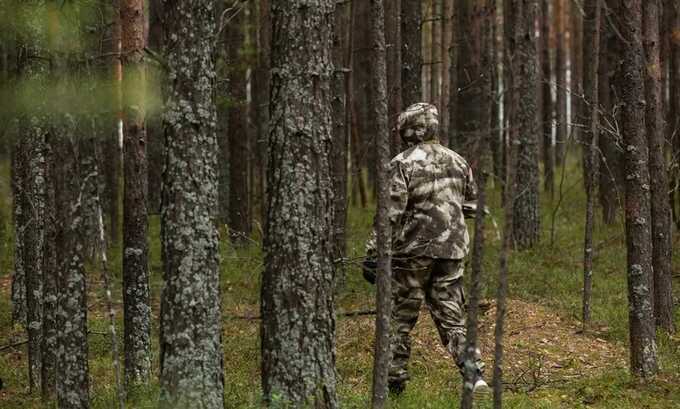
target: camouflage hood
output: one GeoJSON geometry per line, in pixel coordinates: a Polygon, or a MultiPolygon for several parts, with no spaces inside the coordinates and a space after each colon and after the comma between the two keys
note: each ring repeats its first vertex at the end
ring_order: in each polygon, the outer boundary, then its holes
{"type": "Polygon", "coordinates": [[[402,139],[409,147],[425,141],[436,139],[439,127],[438,116],[438,112],[435,105],[420,102],[412,105],[399,115],[398,122],[398,129],[402,139]]]}

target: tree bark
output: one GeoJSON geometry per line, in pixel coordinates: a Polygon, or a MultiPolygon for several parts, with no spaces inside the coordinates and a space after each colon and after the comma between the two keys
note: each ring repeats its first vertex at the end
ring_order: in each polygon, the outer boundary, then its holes
{"type": "Polygon", "coordinates": [[[217,163],[216,110],[213,98],[215,74],[214,58],[217,29],[215,2],[207,0],[189,2],[174,0],[165,2],[166,54],[168,65],[168,78],[172,79],[166,99],[164,122],[166,141],[161,218],[164,276],[165,286],[162,294],[160,400],[161,406],[171,408],[222,408],[224,404],[224,385],[222,359],[219,272],[219,240],[214,218],[217,207],[217,163]]]}
{"type": "Polygon", "coordinates": [[[567,27],[567,23],[566,0],[555,0],[555,15],[554,15],[556,30],[556,59],[555,63],[556,69],[556,114],[557,128],[555,149],[556,153],[555,158],[555,165],[561,166],[566,154],[566,145],[568,141],[567,93],[567,64],[568,60],[567,27]]]}
{"type": "Polygon", "coordinates": [[[392,242],[391,228],[388,213],[390,194],[389,168],[390,158],[390,135],[388,127],[388,107],[387,84],[386,51],[384,27],[385,14],[382,0],[371,0],[371,41],[373,48],[373,56],[374,66],[372,75],[374,107],[373,117],[376,129],[375,148],[377,155],[376,168],[378,205],[377,209],[376,224],[378,263],[376,306],[377,311],[376,316],[372,394],[372,407],[376,409],[383,408],[387,400],[387,391],[388,372],[390,361],[390,329],[392,298],[391,289],[391,258],[390,253],[392,242]]]}
{"type": "MultiPolygon", "coordinates": [[[[59,288],[57,325],[58,329],[57,394],[59,408],[89,408],[89,377],[87,327],[87,297],[85,261],[89,229],[88,225],[92,219],[93,201],[97,192],[97,173],[94,158],[94,139],[90,136],[83,136],[79,142],[70,142],[67,151],[77,154],[77,159],[66,167],[63,181],[65,194],[59,198],[66,201],[68,215],[67,219],[68,223],[63,235],[65,255],[58,276],[58,284],[59,288]]],[[[76,126],[72,126],[67,129],[73,133],[76,126]]]]}
{"type": "Polygon", "coordinates": [[[603,7],[602,13],[600,51],[599,101],[603,111],[602,120],[603,127],[599,140],[599,147],[601,154],[601,161],[599,181],[599,199],[602,210],[603,223],[610,225],[616,221],[617,210],[622,204],[623,200],[622,171],[623,167],[622,160],[622,155],[618,147],[620,135],[612,126],[604,124],[616,124],[618,120],[614,102],[616,98],[612,88],[615,81],[615,75],[620,65],[618,61],[619,47],[613,24],[619,21],[616,17],[620,8],[620,0],[606,0],[607,7],[603,7]]]}
{"type": "MultiPolygon", "coordinates": [[[[517,129],[511,127],[508,134],[509,139],[508,154],[504,195],[504,223],[502,243],[499,260],[499,274],[496,301],[496,314],[494,334],[495,347],[493,373],[493,403],[494,409],[502,409],[503,377],[503,361],[504,347],[503,343],[508,282],[508,260],[513,241],[512,233],[514,212],[514,203],[516,199],[516,188],[515,165],[518,157],[519,145],[517,129]]],[[[505,0],[503,9],[505,30],[506,37],[510,34],[514,36],[519,32],[516,28],[522,19],[524,10],[524,0],[505,0]]],[[[508,53],[505,60],[510,62],[509,78],[513,84],[519,74],[520,62],[516,50],[516,41],[507,38],[509,47],[504,50],[508,53]]],[[[509,106],[513,107],[519,104],[519,90],[515,88],[508,88],[509,106]]],[[[518,111],[513,109],[510,113],[511,124],[518,111]]]]}
{"type": "Polygon", "coordinates": [[[148,171],[146,151],[147,140],[146,136],[144,99],[146,92],[146,70],[144,58],[144,2],[140,0],[120,0],[120,11],[122,26],[122,56],[121,61],[124,72],[124,201],[123,260],[124,339],[125,361],[125,378],[128,385],[147,382],[151,371],[151,348],[150,341],[151,319],[147,238],[148,234],[147,205],[148,190],[147,179],[148,171]]]}
{"type": "MultiPolygon", "coordinates": [[[[242,55],[245,39],[244,27],[245,17],[245,12],[242,10],[234,12],[227,26],[227,55],[229,75],[229,91],[228,126],[229,155],[229,229],[232,242],[242,244],[249,238],[251,231],[251,222],[249,197],[249,174],[248,170],[250,149],[246,120],[247,104],[247,66],[242,55]]],[[[241,4],[237,4],[236,7],[246,7],[241,4]]]]}
{"type": "Polygon", "coordinates": [[[393,157],[402,151],[402,143],[401,138],[396,129],[398,116],[402,109],[401,70],[402,63],[401,48],[401,0],[390,0],[385,3],[385,25],[387,72],[388,114],[388,125],[391,137],[390,143],[391,147],[391,156],[393,157]]]}
{"type": "Polygon", "coordinates": [[[405,108],[422,100],[422,80],[421,76],[422,62],[422,5],[420,1],[401,0],[401,44],[402,64],[401,68],[402,96],[402,103],[405,108]]]}
{"type": "Polygon", "coordinates": [[[643,9],[644,47],[646,60],[645,81],[645,101],[646,113],[645,117],[646,131],[649,149],[649,169],[651,186],[652,248],[652,260],[654,280],[654,314],[657,326],[668,332],[673,332],[673,309],[671,257],[672,253],[672,225],[670,204],[667,199],[668,181],[665,159],[664,146],[665,142],[664,133],[662,99],[659,26],[660,22],[660,0],[648,0],[644,2],[643,9]]]}
{"type": "Polygon", "coordinates": [[[259,207],[257,215],[263,221],[266,207],[265,185],[267,162],[266,154],[269,123],[269,92],[270,76],[271,32],[270,4],[269,0],[259,0],[258,53],[258,59],[255,71],[256,80],[254,84],[255,96],[256,124],[256,140],[254,141],[255,157],[257,164],[257,183],[253,184],[252,188],[255,192],[255,196],[259,199],[259,207]]]}
{"type": "Polygon", "coordinates": [[[554,196],[555,151],[552,139],[552,131],[554,112],[554,106],[552,98],[552,71],[551,48],[551,39],[554,33],[552,21],[552,0],[542,0],[542,14],[540,22],[541,32],[540,44],[541,50],[541,77],[540,93],[542,94],[541,107],[541,125],[543,145],[544,179],[544,190],[549,193],[551,200],[554,196]]]}
{"type": "MultiPolygon", "coordinates": [[[[159,214],[161,201],[162,170],[163,164],[163,151],[164,141],[162,121],[159,114],[153,114],[146,118],[147,149],[148,181],[148,209],[149,214],[159,214]]],[[[148,7],[149,16],[148,47],[153,50],[160,53],[164,47],[165,39],[164,1],[160,0],[149,0],[148,7]]],[[[160,88],[164,88],[163,84],[160,88]]]]}
{"type": "Polygon", "coordinates": [[[519,152],[516,167],[516,179],[517,191],[522,193],[514,200],[513,234],[514,243],[517,248],[524,249],[533,247],[540,240],[540,217],[538,153],[538,137],[539,131],[537,110],[538,84],[538,75],[537,40],[535,34],[535,24],[538,11],[538,0],[529,0],[516,7],[522,11],[514,16],[515,40],[515,48],[513,58],[513,80],[518,94],[519,102],[515,116],[511,118],[511,126],[518,129],[519,152]]]}
{"type": "Polygon", "coordinates": [[[52,126],[45,139],[44,162],[45,192],[44,197],[45,204],[44,209],[44,232],[42,268],[43,272],[43,317],[41,355],[42,361],[41,374],[42,388],[41,392],[43,402],[49,401],[54,395],[56,391],[56,373],[58,340],[57,313],[58,286],[57,277],[58,272],[57,257],[57,230],[56,191],[55,174],[56,170],[55,159],[55,146],[57,142],[56,127],[52,126]]]}
{"type": "Polygon", "coordinates": [[[452,145],[456,151],[468,159],[472,168],[476,170],[478,161],[473,157],[479,138],[478,132],[481,127],[480,122],[480,112],[485,96],[480,85],[483,80],[482,76],[488,74],[481,65],[482,46],[481,23],[482,8],[478,0],[465,0],[457,3],[458,7],[456,11],[457,25],[457,75],[458,87],[456,122],[456,137],[452,145]]]}
{"type": "Polygon", "coordinates": [[[332,81],[332,109],[333,117],[332,162],[332,178],[333,182],[334,204],[333,240],[334,248],[333,260],[336,267],[336,288],[338,289],[345,285],[345,276],[344,259],[346,255],[346,237],[345,233],[347,220],[347,167],[348,149],[347,130],[346,79],[348,66],[345,60],[347,43],[345,34],[347,23],[349,19],[349,3],[338,6],[335,11],[333,34],[333,59],[334,69],[332,81]]]}
{"type": "Polygon", "coordinates": [[[584,139],[585,162],[584,167],[585,171],[586,205],[584,244],[584,273],[582,319],[584,330],[590,325],[592,290],[593,258],[593,236],[595,192],[599,163],[597,150],[599,133],[599,117],[598,82],[600,31],[600,21],[601,17],[600,0],[587,0],[584,4],[584,29],[583,60],[589,62],[584,74],[583,82],[584,92],[583,110],[585,128],[583,133],[584,139]]]}
{"type": "Polygon", "coordinates": [[[440,96],[440,86],[442,65],[441,58],[442,18],[442,5],[443,0],[432,0],[432,8],[431,17],[432,21],[431,30],[431,41],[430,45],[431,49],[430,72],[430,99],[431,103],[437,106],[441,112],[442,106],[440,96]]]}
{"type": "Polygon", "coordinates": [[[12,298],[12,322],[15,324],[20,324],[26,327],[27,323],[26,284],[26,278],[23,261],[24,241],[23,236],[25,229],[25,219],[23,213],[24,206],[22,205],[24,184],[25,184],[25,154],[23,150],[23,144],[17,143],[13,146],[12,159],[11,182],[13,197],[13,214],[14,236],[14,271],[12,277],[11,300],[12,298]]]}
{"type": "Polygon", "coordinates": [[[334,215],[329,156],[332,148],[332,44],[334,0],[273,0],[272,5],[272,81],[270,111],[272,124],[269,143],[268,202],[264,241],[265,265],[262,281],[262,388],[267,405],[281,404],[296,407],[337,408],[334,341],[335,331],[332,229],[334,215]]]}
{"type": "MultiPolygon", "coordinates": [[[[670,56],[670,71],[669,75],[670,93],[670,102],[668,130],[669,139],[672,144],[672,156],[676,162],[680,160],[680,33],[680,3],[676,1],[667,1],[667,5],[669,16],[670,56]]],[[[676,228],[680,228],[680,216],[677,211],[677,205],[674,199],[672,205],[674,211],[676,228]]],[[[673,185],[680,183],[680,172],[676,169],[673,173],[673,185]]],[[[672,192],[677,193],[675,187],[672,192]]],[[[677,195],[673,194],[673,199],[677,195]]]]}
{"type": "Polygon", "coordinates": [[[24,182],[22,204],[23,208],[22,213],[26,219],[25,229],[22,236],[23,242],[23,266],[26,278],[27,323],[28,343],[29,386],[32,391],[41,390],[41,371],[42,361],[41,357],[43,306],[43,262],[45,187],[44,166],[45,130],[37,113],[24,125],[21,143],[25,145],[22,149],[25,153],[26,176],[24,182]]]}
{"type": "MultiPolygon", "coordinates": [[[[442,0],[442,14],[441,53],[440,51],[441,61],[441,90],[439,111],[440,125],[440,138],[443,146],[449,146],[449,114],[450,94],[451,90],[450,83],[451,58],[450,55],[452,46],[454,26],[453,11],[454,5],[452,0],[442,0]]],[[[388,71],[391,70],[388,63],[388,71]]]]}
{"type": "Polygon", "coordinates": [[[646,378],[654,376],[658,370],[654,319],[652,306],[653,288],[650,288],[652,274],[650,194],[649,190],[650,182],[648,164],[648,149],[645,134],[645,101],[643,75],[644,69],[644,54],[642,40],[642,13],[641,0],[623,0],[621,11],[621,53],[622,70],[617,82],[622,104],[622,136],[625,154],[625,209],[628,277],[628,289],[630,332],[630,369],[634,375],[646,378]]]}
{"type": "Polygon", "coordinates": [[[481,294],[483,269],[482,265],[485,239],[484,228],[485,212],[480,210],[485,209],[486,201],[486,188],[487,176],[491,167],[491,154],[489,146],[493,133],[492,128],[493,102],[492,96],[493,72],[493,49],[492,45],[495,40],[493,36],[495,19],[495,0],[483,0],[479,2],[481,10],[481,23],[482,46],[481,65],[488,75],[481,76],[480,86],[484,95],[483,105],[480,109],[480,142],[477,149],[476,156],[480,158],[476,175],[478,184],[477,213],[475,219],[475,231],[472,248],[471,267],[471,280],[470,299],[467,314],[467,331],[466,336],[464,384],[461,401],[461,409],[472,409],[473,401],[474,373],[468,369],[475,368],[474,362],[477,345],[478,306],[481,294]]]}

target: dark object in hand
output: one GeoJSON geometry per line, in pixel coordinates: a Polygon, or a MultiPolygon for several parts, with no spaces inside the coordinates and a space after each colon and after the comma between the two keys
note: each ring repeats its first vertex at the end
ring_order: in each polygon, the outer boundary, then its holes
{"type": "MultiPolygon", "coordinates": [[[[477,211],[477,203],[475,202],[466,202],[462,204],[462,210],[465,218],[471,218],[469,219],[475,218],[477,211]]],[[[485,215],[489,215],[490,213],[489,209],[485,206],[484,209],[484,213],[485,215]]]]}
{"type": "Polygon", "coordinates": [[[362,273],[365,280],[371,284],[375,284],[376,278],[377,262],[375,259],[366,257],[362,263],[362,273]]]}

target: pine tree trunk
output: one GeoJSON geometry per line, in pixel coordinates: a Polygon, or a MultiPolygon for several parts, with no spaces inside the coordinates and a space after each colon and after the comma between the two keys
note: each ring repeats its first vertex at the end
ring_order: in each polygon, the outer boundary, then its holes
{"type": "Polygon", "coordinates": [[[432,0],[432,10],[431,17],[432,21],[431,30],[431,41],[430,45],[431,49],[430,74],[430,102],[436,105],[441,112],[442,106],[440,96],[440,85],[442,64],[441,61],[441,49],[442,27],[442,4],[443,0],[432,0]]]}
{"type": "Polygon", "coordinates": [[[584,240],[584,273],[582,319],[584,330],[590,324],[592,291],[593,257],[593,236],[595,192],[599,163],[599,159],[597,150],[599,133],[599,116],[598,83],[599,61],[600,27],[601,10],[599,0],[587,0],[584,4],[584,29],[583,60],[589,62],[583,78],[584,95],[583,108],[585,129],[584,130],[584,159],[586,198],[586,214],[584,240]]]}
{"type": "Polygon", "coordinates": [[[147,382],[151,368],[150,334],[151,328],[151,319],[147,239],[148,233],[147,206],[148,187],[147,170],[145,112],[144,100],[146,91],[146,71],[144,57],[145,40],[144,35],[144,2],[140,0],[120,0],[120,12],[122,24],[122,56],[121,60],[124,72],[124,160],[123,271],[125,377],[127,385],[147,382]]]}
{"type": "Polygon", "coordinates": [[[334,0],[273,0],[272,5],[272,67],[272,81],[270,111],[272,125],[269,144],[268,203],[264,240],[265,266],[262,281],[262,387],[266,403],[294,407],[337,408],[334,340],[335,336],[333,243],[332,239],[334,215],[330,160],[332,144],[332,45],[334,0]]]}
{"type": "Polygon", "coordinates": [[[24,195],[22,202],[23,208],[22,213],[26,219],[25,229],[22,238],[24,242],[23,247],[23,266],[25,273],[26,281],[27,321],[28,345],[29,384],[30,390],[41,390],[40,376],[42,363],[41,356],[43,309],[43,257],[45,189],[44,166],[45,131],[41,124],[38,116],[34,115],[25,126],[20,143],[24,144],[23,149],[26,155],[26,174],[24,186],[22,190],[24,195]]]}
{"type": "MultiPolygon", "coordinates": [[[[601,159],[599,187],[599,199],[602,210],[603,223],[611,225],[616,221],[616,214],[623,201],[622,168],[623,170],[622,155],[617,146],[619,135],[611,126],[605,126],[602,131],[599,140],[599,148],[601,152],[601,159]]],[[[603,110],[603,124],[607,122],[614,124],[618,121],[612,88],[615,81],[614,76],[619,66],[618,58],[619,52],[619,43],[612,23],[619,20],[615,18],[620,8],[620,0],[606,0],[607,7],[603,7],[601,25],[602,29],[600,45],[600,59],[599,100],[603,110]]]]}
{"type": "MultiPolygon", "coordinates": [[[[494,341],[495,345],[493,373],[493,409],[502,409],[504,347],[503,343],[506,309],[506,303],[508,283],[508,266],[509,256],[513,243],[513,228],[514,206],[517,191],[516,186],[515,165],[517,161],[519,144],[517,128],[510,128],[508,135],[506,178],[504,192],[504,222],[502,244],[499,260],[499,273],[496,300],[496,313],[494,333],[494,341]]],[[[517,42],[506,37],[510,35],[515,35],[521,31],[517,30],[520,25],[524,10],[522,0],[505,0],[503,4],[504,23],[504,30],[508,47],[504,50],[507,54],[505,60],[509,62],[509,75],[510,83],[514,83],[519,75],[520,62],[516,47],[517,42]]],[[[518,106],[520,93],[518,88],[508,88],[508,106],[513,107],[518,106]]],[[[518,110],[512,109],[510,113],[510,123],[514,123],[518,110]]]]}
{"type": "Polygon", "coordinates": [[[522,7],[522,14],[515,16],[515,41],[516,47],[513,57],[513,78],[519,97],[519,103],[515,120],[511,121],[511,126],[518,128],[519,144],[518,161],[516,165],[516,177],[517,191],[522,193],[514,200],[513,234],[515,246],[521,249],[531,248],[539,241],[540,235],[539,169],[538,140],[539,129],[537,111],[538,83],[537,79],[539,74],[535,30],[535,24],[538,11],[538,0],[525,1],[522,7]]]}
{"type": "Polygon", "coordinates": [[[660,0],[645,0],[643,7],[644,47],[646,60],[645,91],[646,113],[645,120],[647,137],[649,149],[649,167],[651,186],[652,246],[652,260],[654,279],[654,314],[657,325],[668,332],[673,332],[673,308],[671,259],[672,249],[672,227],[671,212],[667,194],[668,182],[664,150],[665,141],[663,120],[659,25],[660,21],[660,0]]]}
{"type": "Polygon", "coordinates": [[[55,155],[57,140],[55,133],[56,126],[52,126],[50,132],[46,135],[44,157],[45,199],[44,216],[44,241],[42,265],[43,273],[43,317],[41,355],[42,361],[41,373],[42,389],[42,400],[47,401],[52,399],[56,391],[56,372],[58,339],[57,314],[58,285],[57,242],[57,222],[58,224],[56,205],[56,174],[55,155]]]}
{"type": "Polygon", "coordinates": [[[160,402],[162,407],[215,409],[224,407],[224,385],[222,360],[220,295],[219,282],[219,240],[214,218],[217,207],[217,160],[216,113],[214,99],[214,81],[216,77],[214,61],[217,25],[214,1],[204,0],[189,2],[173,0],[165,2],[166,52],[168,75],[172,80],[168,90],[164,119],[166,141],[161,218],[164,276],[165,284],[161,301],[161,347],[160,402]]]}
{"type": "Polygon", "coordinates": [[[349,2],[336,8],[334,18],[333,45],[333,62],[335,69],[333,73],[332,86],[333,137],[332,142],[332,178],[333,182],[334,204],[333,240],[334,248],[333,260],[336,267],[336,289],[342,288],[345,282],[345,275],[344,260],[346,256],[346,237],[345,233],[347,220],[347,159],[348,155],[346,97],[345,93],[346,89],[347,64],[345,60],[347,43],[345,34],[347,23],[349,19],[349,2]]]}
{"type": "Polygon", "coordinates": [[[567,93],[567,56],[568,52],[567,35],[567,25],[566,0],[555,0],[555,12],[554,16],[556,29],[556,58],[555,62],[556,70],[556,114],[557,128],[555,150],[555,165],[561,166],[566,154],[566,145],[568,141],[567,93]]]}
{"type": "MultiPolygon", "coordinates": [[[[670,92],[670,103],[668,127],[668,134],[673,147],[672,150],[674,160],[677,161],[680,156],[680,34],[680,2],[676,1],[667,1],[667,5],[669,17],[670,55],[670,72],[669,76],[670,92]]],[[[680,179],[680,172],[676,169],[673,173],[673,185],[677,184],[680,179]]],[[[674,211],[676,228],[680,228],[680,215],[674,211]]],[[[675,211],[677,207],[675,200],[675,195],[672,195],[672,207],[675,211]]],[[[678,189],[673,189],[674,192],[678,189]]]]}
{"type": "Polygon", "coordinates": [[[552,98],[552,71],[551,50],[552,26],[552,0],[542,0],[542,17],[540,21],[541,29],[541,77],[540,93],[542,94],[541,107],[541,122],[543,146],[544,178],[544,190],[549,193],[552,200],[554,193],[555,151],[552,139],[552,129],[554,113],[554,106],[552,98]]]}
{"type": "MultiPolygon", "coordinates": [[[[450,86],[450,78],[451,60],[450,55],[453,38],[454,23],[453,16],[453,0],[442,0],[442,14],[441,53],[440,51],[441,61],[441,90],[439,111],[440,125],[440,139],[443,146],[448,146],[449,126],[449,122],[450,86]]],[[[391,66],[388,62],[388,72],[391,66]]]]}
{"type": "Polygon", "coordinates": [[[401,46],[402,64],[401,68],[402,96],[402,101],[403,107],[407,107],[422,100],[422,81],[421,77],[422,61],[422,6],[420,1],[402,0],[401,5],[401,46]]]}
{"type": "MultiPolygon", "coordinates": [[[[488,145],[494,133],[492,129],[493,101],[492,96],[493,70],[493,28],[495,21],[495,0],[483,0],[479,2],[482,15],[480,34],[482,35],[481,60],[481,66],[486,73],[480,77],[481,82],[480,87],[484,96],[483,105],[480,109],[480,142],[477,147],[476,157],[480,158],[476,175],[478,187],[477,209],[484,209],[486,204],[486,188],[487,176],[491,167],[491,153],[488,145]]],[[[467,322],[465,368],[469,369],[464,373],[464,383],[461,401],[461,409],[473,409],[473,389],[475,373],[468,370],[477,367],[474,363],[477,343],[478,306],[482,291],[482,280],[483,270],[482,265],[485,239],[484,228],[485,212],[478,211],[475,218],[475,231],[472,248],[471,267],[471,285],[467,315],[467,322]]]]}
{"type": "MultiPolygon", "coordinates": [[[[88,237],[88,225],[92,219],[93,201],[97,191],[97,174],[94,159],[94,139],[90,136],[75,135],[81,138],[79,142],[70,142],[69,152],[77,151],[78,158],[66,168],[63,180],[65,194],[60,197],[68,208],[68,223],[63,235],[65,256],[59,270],[58,281],[59,288],[57,325],[58,329],[57,394],[59,408],[75,409],[89,408],[89,376],[87,330],[87,297],[85,261],[88,237]]],[[[69,131],[74,132],[76,128],[72,126],[69,131]]]]}
{"type": "Polygon", "coordinates": [[[259,0],[258,62],[255,71],[256,80],[254,85],[255,89],[255,107],[257,120],[256,124],[255,159],[257,163],[257,181],[252,187],[259,202],[258,217],[263,221],[266,207],[265,186],[267,163],[266,153],[269,123],[269,96],[270,74],[269,70],[270,64],[271,25],[269,0],[259,0]]]}
{"type": "MultiPolygon", "coordinates": [[[[161,201],[161,193],[163,162],[163,152],[164,140],[162,119],[160,114],[153,114],[146,118],[147,149],[148,183],[148,202],[147,209],[150,214],[159,214],[161,201]]],[[[161,0],[149,0],[148,5],[149,20],[148,41],[148,47],[154,51],[160,53],[163,49],[165,40],[164,35],[165,26],[164,17],[164,2],[161,0]]],[[[165,85],[161,85],[162,90],[165,85]]]]}
{"type": "Polygon", "coordinates": [[[383,0],[371,0],[371,42],[373,49],[373,57],[374,65],[372,78],[373,88],[373,104],[374,110],[372,114],[376,129],[375,148],[377,155],[376,167],[378,204],[376,222],[378,262],[376,305],[377,310],[376,317],[372,395],[372,407],[376,409],[383,408],[387,400],[387,382],[390,359],[390,329],[392,298],[391,285],[392,276],[390,255],[392,242],[391,228],[388,213],[390,194],[389,168],[390,158],[390,135],[388,127],[388,107],[386,53],[384,25],[384,13],[383,0]]]}
{"type": "Polygon", "coordinates": [[[646,378],[656,375],[658,368],[657,364],[654,317],[652,308],[653,288],[650,288],[652,274],[651,233],[651,222],[647,141],[645,137],[645,102],[643,75],[644,69],[644,54],[642,40],[642,13],[641,0],[623,0],[621,11],[621,50],[622,70],[617,82],[622,104],[622,137],[625,154],[625,207],[628,278],[628,288],[630,332],[630,369],[634,375],[646,378]]]}
{"type": "Polygon", "coordinates": [[[122,133],[122,84],[121,43],[122,27],[120,17],[120,4],[122,0],[114,0],[113,5],[110,52],[112,56],[110,60],[110,72],[113,90],[113,96],[112,105],[115,111],[111,116],[110,131],[101,143],[106,159],[102,167],[104,180],[106,188],[106,203],[110,226],[109,230],[111,244],[118,243],[119,235],[120,213],[119,208],[121,160],[120,137],[122,133]]]}
{"type": "Polygon", "coordinates": [[[230,102],[228,112],[229,166],[229,227],[231,240],[235,243],[244,243],[251,233],[251,226],[249,196],[249,178],[248,169],[250,148],[246,123],[247,103],[247,66],[243,59],[242,55],[245,39],[244,26],[245,18],[242,10],[231,17],[227,27],[227,55],[229,75],[229,94],[230,102]]]}
{"type": "Polygon", "coordinates": [[[16,143],[13,148],[12,157],[12,162],[11,181],[13,196],[13,214],[14,236],[14,271],[12,277],[11,300],[12,298],[12,322],[15,324],[20,324],[26,327],[27,323],[26,284],[26,278],[23,261],[24,241],[23,236],[26,222],[23,213],[24,206],[22,204],[26,170],[26,159],[22,143],[16,143]]]}
{"type": "Polygon", "coordinates": [[[476,150],[476,145],[479,138],[478,131],[480,127],[479,120],[483,97],[481,83],[482,69],[481,65],[482,45],[481,27],[480,20],[481,8],[477,0],[465,0],[457,3],[458,7],[456,11],[457,25],[457,72],[458,88],[456,122],[456,137],[452,145],[456,151],[468,159],[473,169],[477,167],[477,161],[473,154],[476,150]]]}
{"type": "Polygon", "coordinates": [[[398,116],[402,109],[401,72],[402,61],[401,50],[401,0],[390,0],[385,3],[385,25],[387,72],[388,114],[388,125],[391,136],[391,156],[393,157],[402,151],[402,143],[401,138],[399,134],[396,130],[398,116]]]}

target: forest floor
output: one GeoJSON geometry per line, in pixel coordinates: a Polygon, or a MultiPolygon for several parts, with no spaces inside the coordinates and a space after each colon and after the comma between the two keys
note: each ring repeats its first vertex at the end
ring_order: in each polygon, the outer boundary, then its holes
{"type": "MultiPolygon", "coordinates": [[[[505,408],[605,408],[609,409],[680,408],[680,337],[659,334],[658,340],[661,374],[653,380],[642,383],[629,376],[627,344],[628,318],[625,271],[625,249],[622,222],[607,227],[597,222],[593,303],[593,326],[586,334],[581,331],[580,315],[582,278],[583,196],[578,163],[568,169],[568,182],[553,202],[544,201],[542,209],[542,242],[535,249],[512,254],[509,273],[510,297],[506,326],[504,372],[505,408]]],[[[255,243],[237,249],[222,240],[222,307],[224,319],[225,408],[257,408],[261,398],[259,372],[259,274],[262,269],[261,248],[255,243]]],[[[412,379],[403,395],[391,401],[390,408],[458,408],[461,384],[457,370],[441,345],[432,321],[424,308],[414,333],[410,370],[412,379]]],[[[10,284],[12,236],[9,228],[3,230],[0,251],[0,377],[5,385],[0,390],[0,409],[42,408],[38,395],[28,393],[25,344],[10,346],[25,340],[23,328],[11,325],[10,284]]],[[[338,393],[343,408],[369,408],[374,324],[372,315],[346,316],[339,314],[337,321],[337,353],[338,393]]],[[[93,263],[89,283],[89,341],[92,408],[115,408],[115,386],[102,283],[98,270],[93,263]]],[[[374,288],[362,280],[358,264],[372,219],[372,209],[352,206],[348,226],[348,261],[345,266],[346,282],[336,299],[339,312],[373,310],[374,288]]],[[[154,322],[153,348],[155,371],[150,384],[129,392],[128,408],[156,408],[158,392],[158,308],[162,286],[158,218],[154,216],[151,220],[150,261],[154,322]]],[[[500,241],[493,223],[487,223],[488,244],[484,258],[484,296],[487,301],[480,319],[480,344],[490,381],[493,361],[494,300],[500,241]]],[[[110,257],[116,278],[114,288],[118,335],[122,334],[119,247],[113,246],[110,257]]],[[[7,186],[0,184],[0,211],[8,221],[9,205],[7,186]]],[[[498,195],[494,190],[490,206],[496,222],[501,225],[498,195]]],[[[676,296],[680,294],[680,258],[676,252],[674,263],[676,296]]],[[[478,408],[491,408],[490,397],[477,402],[478,408]]],[[[6,180],[7,168],[0,166],[0,180],[6,180]]],[[[676,325],[680,326],[680,314],[676,314],[676,325]]]]}

